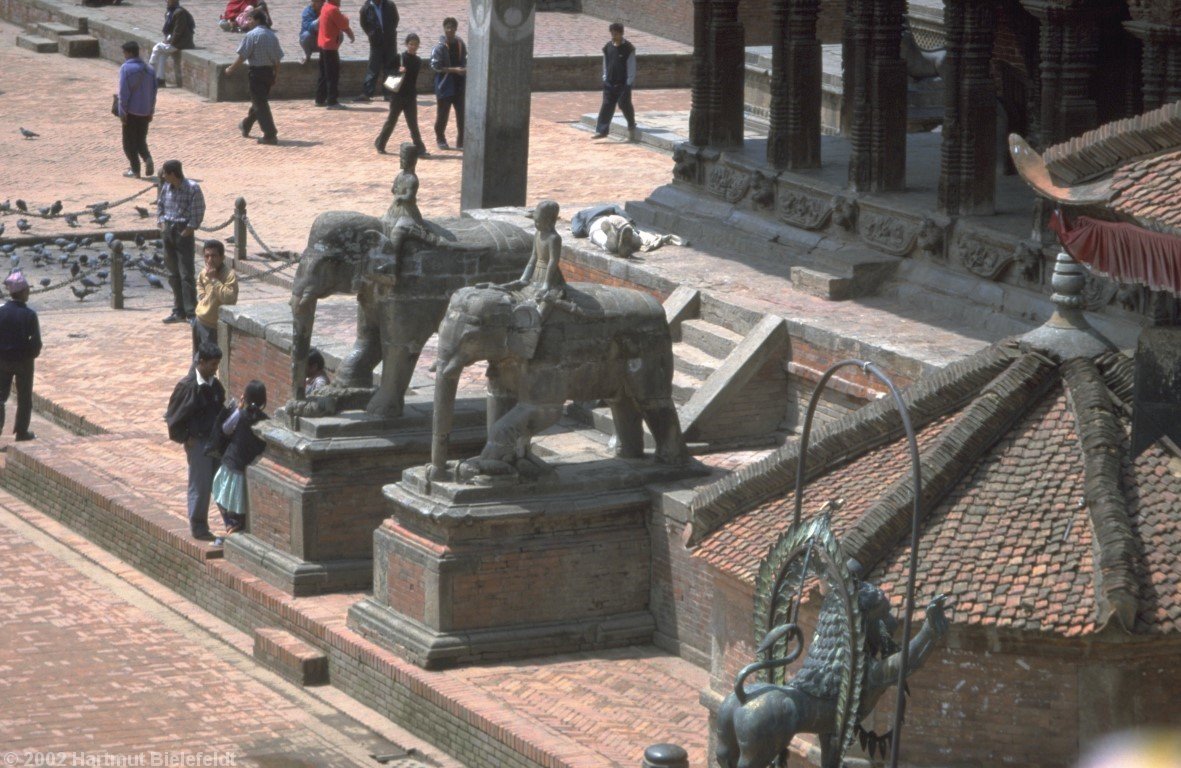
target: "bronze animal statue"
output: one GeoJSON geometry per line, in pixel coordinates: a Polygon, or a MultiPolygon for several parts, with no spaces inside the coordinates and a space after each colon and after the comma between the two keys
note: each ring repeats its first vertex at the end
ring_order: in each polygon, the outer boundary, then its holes
{"type": "MultiPolygon", "coordinates": [[[[822,580],[828,591],[822,603],[815,633],[800,670],[790,681],[745,684],[746,677],[763,670],[781,671],[799,656],[802,646],[786,653],[790,641],[803,639],[794,621],[776,624],[766,633],[758,652],[779,656],[750,664],[738,674],[733,692],[724,701],[717,715],[716,759],[724,768],[765,768],[774,763],[786,767],[789,744],[798,733],[818,734],[822,768],[839,768],[846,747],[883,694],[897,682],[902,657],[892,637],[899,623],[890,613],[889,599],[878,586],[855,578],[840,557],[840,549],[832,535],[826,515],[785,533],[764,563],[760,573],[759,610],[767,615],[757,616],[755,621],[771,623],[787,617],[782,602],[785,581],[806,579],[807,560],[814,558],[824,565],[822,580]],[[799,561],[806,550],[804,570],[799,569],[799,561]]],[[[910,641],[907,675],[923,665],[947,630],[944,595],[930,601],[922,628],[910,641]]],[[[885,754],[892,733],[882,737],[861,731],[862,739],[885,754]]]]}

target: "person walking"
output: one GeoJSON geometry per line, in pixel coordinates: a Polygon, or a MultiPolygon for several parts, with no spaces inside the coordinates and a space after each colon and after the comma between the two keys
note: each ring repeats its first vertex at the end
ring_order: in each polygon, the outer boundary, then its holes
{"type": "Polygon", "coordinates": [[[2,432],[5,419],[5,407],[14,379],[16,384],[17,398],[17,411],[14,429],[16,441],[29,441],[35,439],[35,434],[29,430],[32,410],[32,396],[34,373],[34,362],[42,350],[42,344],[37,313],[27,305],[29,294],[29,284],[20,271],[14,271],[3,281],[12,298],[0,308],[0,432],[2,432]]]}
{"type": "Polygon", "coordinates": [[[340,57],[341,33],[346,34],[351,44],[356,39],[346,16],[340,11],[339,0],[326,0],[321,11],[317,42],[321,52],[319,63],[319,75],[315,100],[316,105],[336,109],[344,109],[343,105],[339,104],[338,95],[340,68],[340,57]]]}
{"type": "Polygon", "coordinates": [[[167,160],[161,168],[161,184],[157,206],[157,221],[161,231],[165,254],[165,264],[169,274],[169,283],[173,293],[174,304],[172,313],[164,319],[163,323],[181,323],[195,318],[196,300],[194,231],[201,225],[205,212],[205,203],[202,191],[197,183],[185,178],[180,160],[167,160]]]}
{"type": "Polygon", "coordinates": [[[130,165],[123,175],[129,178],[139,178],[141,169],[140,161],[142,157],[144,174],[150,178],[154,173],[153,161],[147,143],[147,135],[156,104],[157,88],[155,73],[140,57],[139,43],[129,40],[122,45],[124,61],[119,71],[119,116],[122,126],[122,146],[130,165]]]}
{"type": "Polygon", "coordinates": [[[237,59],[226,68],[227,78],[245,61],[248,65],[248,80],[251,97],[251,104],[246,117],[238,124],[243,137],[248,137],[256,119],[263,133],[257,143],[272,145],[277,144],[277,131],[269,103],[269,94],[278,77],[280,62],[284,55],[277,36],[267,24],[267,18],[264,12],[257,10],[251,15],[250,28],[237,49],[237,59]]]}
{"type": "Polygon", "coordinates": [[[205,342],[197,350],[197,362],[175,386],[165,414],[170,439],[184,444],[188,468],[187,499],[187,514],[191,535],[198,540],[213,541],[213,536],[208,525],[208,511],[212,489],[212,481],[220,460],[210,455],[210,442],[225,403],[225,390],[216,375],[223,353],[216,344],[205,342]]]}
{"type": "Polygon", "coordinates": [[[604,47],[602,70],[603,94],[602,104],[598,117],[594,139],[605,138],[608,134],[617,103],[627,122],[629,141],[636,141],[636,126],[632,95],[636,71],[636,51],[634,45],[624,38],[624,25],[615,21],[609,27],[611,39],[604,47]]]}
{"type": "Polygon", "coordinates": [[[377,92],[379,85],[386,73],[392,73],[396,67],[395,60],[397,56],[397,28],[399,21],[398,10],[393,0],[365,0],[360,12],[360,22],[362,29],[367,34],[369,45],[369,55],[367,71],[362,86],[362,94],[355,100],[359,102],[370,102],[377,92]]]}
{"type": "Polygon", "coordinates": [[[195,316],[192,322],[193,334],[193,348],[194,354],[203,342],[217,342],[217,327],[220,307],[237,304],[239,286],[236,272],[225,262],[225,245],[220,241],[215,239],[205,240],[203,247],[204,267],[197,279],[197,302],[195,316]]]}
{"type": "Polygon", "coordinates": [[[385,154],[387,145],[400,115],[404,114],[410,135],[420,157],[430,157],[420,135],[417,117],[416,85],[421,67],[421,59],[416,55],[421,41],[416,33],[409,33],[405,41],[406,50],[395,60],[395,65],[402,79],[398,90],[389,92],[389,113],[378,136],[375,140],[375,146],[378,153],[385,154]]]}
{"type": "Polygon", "coordinates": [[[301,15],[301,25],[299,42],[304,54],[303,64],[307,64],[310,60],[312,54],[319,51],[318,40],[319,17],[325,0],[310,0],[301,15]]]}
{"type": "Polygon", "coordinates": [[[447,17],[443,22],[444,32],[432,51],[430,65],[434,73],[434,87],[437,105],[435,128],[437,146],[441,149],[449,149],[445,134],[451,108],[455,109],[457,134],[456,149],[462,149],[464,132],[464,101],[466,77],[467,52],[466,45],[457,35],[458,23],[454,17],[447,17]]]}
{"type": "MultiPolygon", "coordinates": [[[[179,51],[194,48],[195,23],[191,13],[180,5],[180,0],[167,0],[165,20],[163,28],[163,41],[154,45],[148,63],[156,75],[157,87],[165,87],[166,61],[179,51]]],[[[174,61],[176,81],[179,87],[181,80],[180,61],[177,57],[174,61]]]]}

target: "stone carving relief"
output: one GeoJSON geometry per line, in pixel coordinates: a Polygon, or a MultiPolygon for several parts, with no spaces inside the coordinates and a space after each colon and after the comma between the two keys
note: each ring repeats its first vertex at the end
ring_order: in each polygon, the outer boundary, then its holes
{"type": "Polygon", "coordinates": [[[929,257],[941,261],[946,261],[945,242],[945,228],[928,215],[924,215],[920,222],[916,239],[916,244],[920,251],[929,257]]]}
{"type": "Polygon", "coordinates": [[[699,166],[697,157],[692,154],[684,147],[679,147],[674,150],[673,158],[674,162],[673,174],[675,179],[695,184],[699,183],[698,179],[699,171],[699,166]]]}
{"type": "Polygon", "coordinates": [[[987,240],[975,232],[967,231],[958,235],[953,249],[963,266],[974,274],[992,280],[998,279],[1013,259],[1013,254],[998,245],[987,240]]]}
{"type": "Polygon", "coordinates": [[[831,214],[833,224],[847,231],[853,231],[856,226],[858,214],[858,204],[855,199],[850,198],[843,195],[838,195],[833,200],[833,206],[831,214]]]}
{"type": "Polygon", "coordinates": [[[1014,253],[1013,260],[1020,265],[1022,277],[1031,282],[1040,285],[1042,281],[1042,265],[1043,259],[1041,250],[1028,241],[1022,241],[1017,244],[1014,253]]]}
{"type": "Polygon", "coordinates": [[[869,245],[890,255],[902,256],[908,253],[914,247],[918,231],[917,227],[897,217],[868,212],[861,213],[858,229],[862,237],[869,245]]]}
{"type": "Polygon", "coordinates": [[[779,196],[777,215],[785,223],[807,230],[819,230],[827,226],[834,210],[831,202],[796,190],[782,190],[779,196]]]}
{"type": "Polygon", "coordinates": [[[751,185],[751,175],[719,164],[711,168],[708,174],[706,186],[708,191],[732,204],[738,202],[745,196],[751,185]]]}
{"type": "Polygon", "coordinates": [[[775,200],[775,179],[757,170],[754,175],[751,193],[751,203],[757,210],[768,210],[773,208],[775,200]]]}
{"type": "Polygon", "coordinates": [[[1083,302],[1083,308],[1088,311],[1099,311],[1112,302],[1116,297],[1119,290],[1119,285],[1110,279],[1097,275],[1088,270],[1082,292],[1083,302]]]}

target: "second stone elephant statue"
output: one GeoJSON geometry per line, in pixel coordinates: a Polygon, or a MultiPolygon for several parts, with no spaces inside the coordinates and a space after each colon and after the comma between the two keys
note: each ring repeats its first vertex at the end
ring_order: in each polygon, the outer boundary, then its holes
{"type": "Polygon", "coordinates": [[[368,401],[366,411],[374,417],[396,417],[402,414],[405,395],[419,354],[444,315],[450,294],[458,288],[488,281],[503,282],[519,277],[529,258],[533,240],[524,230],[503,221],[469,219],[451,219],[425,223],[425,227],[441,241],[436,247],[419,241],[405,241],[400,254],[388,254],[383,219],[359,213],[338,211],[320,214],[313,224],[294,279],[291,302],[293,319],[292,390],[296,402],[304,400],[304,380],[318,300],[337,293],[357,294],[357,332],[353,347],[336,372],[333,389],[372,388],[373,372],[378,362],[382,363],[381,382],[368,401]]]}
{"type": "Polygon", "coordinates": [[[559,420],[565,402],[605,399],[612,409],[619,457],[634,458],[643,456],[645,422],[655,439],[657,462],[684,464],[690,461],[671,394],[673,359],[671,336],[662,305],[653,297],[638,291],[586,283],[566,284],[563,298],[540,310],[537,302],[495,286],[460,289],[452,297],[439,331],[439,352],[435,395],[431,477],[467,481],[478,475],[537,476],[546,468],[530,454],[530,438],[559,420]],[[447,466],[447,446],[460,374],[466,366],[480,360],[488,361],[488,441],[479,457],[462,463],[454,476],[447,466]]]}

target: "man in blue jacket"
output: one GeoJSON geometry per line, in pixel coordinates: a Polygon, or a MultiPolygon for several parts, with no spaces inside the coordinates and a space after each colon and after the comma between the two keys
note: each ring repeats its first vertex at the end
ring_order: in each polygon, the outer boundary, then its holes
{"type": "Polygon", "coordinates": [[[125,60],[119,71],[119,117],[122,123],[122,136],[123,150],[131,165],[123,175],[130,178],[139,178],[141,169],[140,158],[144,163],[144,175],[150,177],[154,175],[154,165],[147,143],[148,128],[153,117],[157,94],[157,84],[155,72],[140,58],[140,49],[137,42],[129,41],[121,45],[125,60]]]}
{"type": "Polygon", "coordinates": [[[9,396],[12,384],[15,378],[17,393],[17,413],[15,425],[15,440],[20,441],[32,440],[36,436],[29,430],[32,408],[32,393],[34,373],[34,361],[43,349],[37,313],[26,305],[29,295],[29,285],[21,272],[17,271],[10,274],[4,282],[12,298],[0,308],[0,432],[5,422],[5,403],[9,396]]]}
{"type": "Polygon", "coordinates": [[[458,23],[454,17],[447,17],[443,23],[444,34],[440,37],[431,54],[430,65],[435,74],[434,84],[437,106],[435,129],[437,145],[440,149],[450,149],[445,134],[451,108],[454,105],[457,127],[456,149],[462,149],[464,130],[464,100],[466,76],[467,53],[466,44],[456,35],[458,23]]]}

